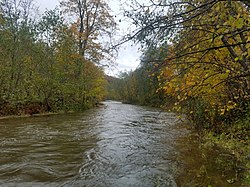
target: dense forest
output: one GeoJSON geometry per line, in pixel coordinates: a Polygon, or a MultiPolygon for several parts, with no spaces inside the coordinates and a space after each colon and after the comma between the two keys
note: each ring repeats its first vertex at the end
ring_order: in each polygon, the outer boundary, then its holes
{"type": "Polygon", "coordinates": [[[53,111],[66,110],[80,110],[88,108],[94,105],[104,98],[106,81],[104,72],[102,67],[113,59],[113,53],[110,49],[110,40],[115,30],[116,25],[113,18],[110,14],[110,10],[105,1],[83,1],[79,4],[73,0],[69,0],[61,1],[60,9],[50,10],[45,11],[43,15],[39,15],[38,7],[35,6],[35,1],[31,0],[1,0],[0,13],[0,115],[13,115],[30,114],[53,111]]]}

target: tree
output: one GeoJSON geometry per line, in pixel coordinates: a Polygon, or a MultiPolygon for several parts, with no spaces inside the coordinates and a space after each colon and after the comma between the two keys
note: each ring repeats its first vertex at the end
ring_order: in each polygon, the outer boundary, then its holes
{"type": "Polygon", "coordinates": [[[105,82],[103,76],[103,70],[84,58],[79,52],[74,26],[65,24],[63,17],[58,9],[46,11],[40,20],[34,20],[30,18],[32,4],[32,0],[13,0],[11,1],[1,1],[0,24],[0,72],[0,101],[1,109],[6,110],[3,113],[10,115],[16,115],[24,113],[32,114],[40,112],[64,110],[81,110],[92,106],[103,98],[105,82]],[[79,69],[80,65],[84,67],[79,69]],[[6,108],[4,103],[8,105],[6,108]]]}
{"type": "Polygon", "coordinates": [[[79,54],[81,54],[84,59],[89,60],[97,64],[104,60],[110,60],[113,56],[112,57],[113,52],[111,50],[111,39],[115,31],[116,25],[113,18],[110,13],[110,9],[107,3],[103,0],[65,0],[61,2],[61,6],[63,7],[65,12],[71,15],[75,18],[77,18],[73,25],[75,30],[75,34],[78,40],[79,54]]]}
{"type": "Polygon", "coordinates": [[[53,9],[55,10],[46,10],[44,13],[44,14],[37,24],[36,27],[37,34],[36,38],[41,41],[45,42],[49,47],[53,47],[53,43],[54,44],[58,41],[57,34],[58,36],[58,32],[62,27],[66,27],[66,25],[64,23],[65,21],[61,14],[61,13],[58,8],[53,9]]]}
{"type": "MultiPolygon", "coordinates": [[[[187,29],[194,32],[203,29],[203,33],[209,35],[211,41],[211,45],[209,45],[201,51],[202,50],[193,50],[191,54],[200,53],[205,53],[208,51],[226,48],[229,52],[232,58],[237,60],[245,70],[244,72],[247,77],[249,73],[249,69],[247,61],[249,61],[249,56],[246,50],[249,43],[247,39],[249,31],[248,17],[249,13],[245,7],[249,8],[249,4],[248,1],[236,1],[216,0],[202,1],[204,0],[197,1],[193,0],[185,1],[182,0],[173,2],[169,1],[158,1],[150,0],[151,4],[145,5],[140,5],[137,1],[133,1],[138,8],[133,7],[132,11],[126,11],[125,15],[132,19],[134,24],[137,26],[137,30],[132,33],[136,33],[131,35],[127,39],[134,39],[142,42],[147,45],[161,44],[167,41],[172,44],[174,37],[175,37],[184,30],[187,29]],[[228,19],[223,15],[212,15],[211,12],[221,10],[220,7],[221,6],[227,9],[227,14],[231,18],[224,23],[223,19],[228,19]],[[220,45],[214,46],[213,43],[215,38],[220,38],[224,42],[220,45]],[[199,19],[205,17],[212,22],[209,23],[200,23],[199,19]],[[241,48],[241,53],[246,54],[243,58],[234,48],[241,48]],[[235,36],[239,37],[233,42],[229,42],[228,39],[235,36]],[[204,25],[215,30],[205,30],[204,25]],[[210,13],[210,17],[207,17],[208,13],[210,13]],[[234,27],[231,27],[232,23],[234,27]]],[[[180,58],[186,55],[190,55],[190,52],[184,53],[184,50],[173,57],[176,58],[180,58]]],[[[186,46],[187,50],[190,46],[186,46]]]]}
{"type": "Polygon", "coordinates": [[[141,58],[141,62],[140,67],[133,71],[120,73],[119,79],[113,79],[109,84],[110,98],[117,99],[127,103],[130,103],[144,105],[156,106],[158,107],[162,105],[166,98],[162,90],[160,90],[160,82],[157,80],[161,73],[161,70],[158,63],[156,59],[160,60],[165,58],[165,54],[164,50],[168,48],[164,45],[160,47],[151,47],[146,50],[141,58]]]}
{"type": "Polygon", "coordinates": [[[82,57],[78,50],[77,40],[75,36],[75,32],[74,25],[68,26],[64,24],[64,21],[57,9],[53,11],[46,12],[42,19],[38,24],[39,26],[38,34],[39,42],[45,47],[45,56],[46,62],[39,63],[39,71],[36,78],[39,83],[38,89],[42,96],[44,103],[54,110],[62,109],[67,110],[81,110],[90,107],[95,103],[102,99],[104,83],[102,78],[103,74],[102,70],[89,61],[83,58],[82,57]],[[99,85],[100,81],[102,85],[99,85]],[[78,67],[82,66],[82,68],[78,67]]]}
{"type": "Polygon", "coordinates": [[[1,64],[2,68],[2,97],[9,99],[20,99],[25,97],[27,91],[22,91],[24,85],[22,81],[25,77],[27,75],[25,63],[30,57],[29,50],[27,50],[27,46],[31,47],[34,40],[33,25],[32,26],[33,21],[31,18],[33,5],[34,5],[32,0],[13,0],[9,1],[3,0],[1,2],[2,23],[1,28],[1,42],[3,49],[2,54],[4,57],[1,64]]]}
{"type": "Polygon", "coordinates": [[[162,88],[166,93],[175,97],[178,101],[175,108],[178,110],[182,107],[186,106],[191,117],[200,122],[206,121],[212,125],[219,124],[218,121],[228,120],[233,121],[248,110],[250,90],[249,79],[249,66],[250,54],[249,47],[250,43],[249,26],[249,7],[247,1],[226,1],[214,0],[208,1],[198,0],[191,0],[187,1],[150,1],[150,4],[140,5],[131,11],[125,11],[126,15],[132,19],[137,26],[135,34],[130,35],[128,39],[134,39],[142,42],[144,46],[160,46],[166,41],[170,47],[168,51],[164,50],[166,54],[164,59],[159,59],[155,58],[162,70],[159,80],[162,88]],[[202,110],[202,115],[197,112],[202,110]]]}

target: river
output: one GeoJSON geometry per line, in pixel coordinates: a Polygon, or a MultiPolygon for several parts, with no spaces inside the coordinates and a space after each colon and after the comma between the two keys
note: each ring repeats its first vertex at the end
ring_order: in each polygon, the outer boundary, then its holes
{"type": "Polygon", "coordinates": [[[180,153],[185,154],[181,149],[186,150],[186,146],[176,146],[176,142],[184,139],[189,132],[184,128],[177,128],[176,125],[179,121],[177,117],[171,113],[164,112],[159,109],[131,105],[110,101],[106,101],[104,106],[86,111],[81,113],[64,114],[36,117],[4,119],[0,120],[0,186],[13,186],[17,187],[42,186],[48,187],[55,186],[69,186],[80,187],[84,186],[111,187],[146,187],[161,186],[174,187],[181,183],[175,178],[180,171],[181,162],[178,158],[180,153]]]}

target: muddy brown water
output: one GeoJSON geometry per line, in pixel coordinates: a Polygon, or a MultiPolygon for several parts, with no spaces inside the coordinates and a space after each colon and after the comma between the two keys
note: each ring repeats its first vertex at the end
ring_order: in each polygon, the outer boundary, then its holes
{"type": "MultiPolygon", "coordinates": [[[[186,144],[189,131],[184,128],[175,128],[179,120],[174,114],[161,111],[160,109],[129,105],[111,101],[106,101],[103,107],[89,110],[82,113],[64,114],[48,116],[10,119],[4,119],[0,120],[0,186],[27,187],[32,186],[43,186],[48,187],[55,186],[69,186],[80,187],[84,186],[117,187],[129,186],[142,187],[163,186],[172,187],[190,185],[196,184],[192,181],[195,176],[187,172],[187,177],[181,178],[177,174],[185,175],[185,168],[184,157],[189,158],[194,161],[186,163],[195,165],[196,156],[200,157],[199,153],[191,151],[196,145],[195,143],[188,149],[186,144]]],[[[226,186],[228,185],[226,178],[221,177],[219,184],[226,186]]],[[[218,178],[217,171],[216,166],[213,172],[218,178]]]]}

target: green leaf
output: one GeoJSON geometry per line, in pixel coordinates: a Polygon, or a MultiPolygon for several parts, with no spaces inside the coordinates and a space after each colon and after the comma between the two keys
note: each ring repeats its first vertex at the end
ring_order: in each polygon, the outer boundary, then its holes
{"type": "Polygon", "coordinates": [[[242,18],[240,18],[236,20],[235,25],[237,29],[239,29],[243,27],[244,23],[244,19],[242,18]]]}

